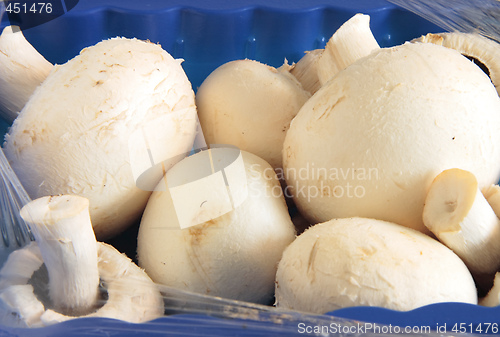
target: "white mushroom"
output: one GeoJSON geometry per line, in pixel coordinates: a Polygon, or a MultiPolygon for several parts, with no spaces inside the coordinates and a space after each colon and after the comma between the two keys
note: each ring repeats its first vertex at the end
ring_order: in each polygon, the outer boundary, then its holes
{"type": "Polygon", "coordinates": [[[433,181],[428,192],[423,210],[423,220],[426,227],[442,242],[460,256],[465,263],[473,273],[484,274],[494,274],[500,266],[500,220],[495,213],[479,189],[476,177],[468,171],[457,169],[450,169],[442,172],[433,181]]]}
{"type": "Polygon", "coordinates": [[[271,304],[274,292],[274,281],[277,264],[286,246],[295,239],[295,231],[276,174],[269,164],[255,155],[232,148],[213,148],[186,158],[175,165],[153,193],[146,208],[139,228],[137,252],[139,264],[156,283],[204,294],[258,303],[271,304]]]}
{"type": "Polygon", "coordinates": [[[188,153],[192,147],[196,131],[196,110],[193,90],[180,64],[181,60],[176,60],[158,45],[134,39],[115,38],[106,40],[84,50],[76,57],[64,64],[56,67],[34,93],[6,135],[5,154],[32,199],[48,195],[74,194],[89,198],[91,216],[97,238],[101,240],[114,236],[138,220],[152,191],[166,170],[188,153]]]}
{"type": "Polygon", "coordinates": [[[284,142],[283,163],[288,187],[301,214],[313,223],[328,221],[333,218],[359,216],[389,221],[427,232],[422,220],[422,212],[427,191],[434,177],[444,170],[455,167],[471,171],[477,178],[480,189],[498,182],[500,174],[500,99],[489,78],[476,66],[456,51],[432,44],[407,43],[393,48],[382,48],[355,62],[339,73],[306,102],[292,122],[284,142]]]}
{"type": "Polygon", "coordinates": [[[356,306],[375,306],[404,311],[439,302],[461,302],[477,304],[476,288],[471,274],[460,258],[444,245],[422,233],[393,223],[378,220],[362,218],[332,219],[325,223],[314,225],[301,234],[285,251],[279,264],[276,279],[276,306],[281,308],[321,314],[342,308],[356,306]]]}
{"type": "Polygon", "coordinates": [[[25,38],[18,26],[6,26],[3,30],[0,36],[0,114],[6,121],[11,122],[16,118],[34,91],[45,79],[53,67],[25,38]]]}
{"type": "Polygon", "coordinates": [[[261,157],[268,162],[275,168],[281,168],[281,153],[283,141],[291,121],[295,116],[300,108],[310,96],[290,72],[290,66],[286,64],[277,69],[255,61],[246,59],[233,61],[224,64],[216,69],[203,81],[196,94],[196,102],[200,121],[207,144],[230,144],[261,157]]]}
{"type": "Polygon", "coordinates": [[[12,253],[0,271],[0,316],[3,324],[11,326],[33,327],[44,326],[78,317],[108,317],[134,322],[144,322],[163,315],[163,299],[158,288],[145,273],[128,258],[109,245],[96,241],[90,220],[87,199],[81,197],[64,195],[37,199],[25,206],[21,211],[23,217],[32,227],[36,240],[27,246],[12,253]],[[48,282],[42,277],[34,277],[44,264],[48,273],[48,282]]]}

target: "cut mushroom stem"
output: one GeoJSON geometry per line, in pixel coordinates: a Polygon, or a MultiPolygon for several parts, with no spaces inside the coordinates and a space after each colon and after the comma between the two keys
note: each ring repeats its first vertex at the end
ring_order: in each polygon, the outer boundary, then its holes
{"type": "Polygon", "coordinates": [[[0,112],[2,117],[11,123],[22,109],[37,86],[43,82],[54,66],[42,56],[25,38],[18,26],[6,26],[0,36],[0,112]]]}
{"type": "Polygon", "coordinates": [[[310,51],[306,51],[305,55],[296,63],[290,73],[294,75],[301,84],[303,89],[313,94],[321,87],[321,83],[318,76],[318,63],[317,61],[322,54],[325,49],[317,49],[310,51]]]}
{"type": "Polygon", "coordinates": [[[26,205],[21,211],[22,218],[31,226],[49,275],[49,294],[55,308],[62,313],[70,315],[81,315],[93,311],[97,302],[99,290],[99,280],[97,243],[90,219],[88,199],[82,197],[66,195],[39,198],[26,205]]]}
{"type": "Polygon", "coordinates": [[[380,48],[378,43],[373,35],[369,25],[370,21],[370,16],[363,14],[357,14],[347,21],[335,32],[327,43],[324,51],[318,59],[318,76],[321,86],[336,74],[357,60],[369,54],[373,51],[380,48]]]}
{"type": "Polygon", "coordinates": [[[500,266],[500,221],[490,205],[479,189],[477,179],[471,172],[459,169],[450,169],[444,171],[436,177],[432,183],[426,198],[423,213],[423,220],[426,227],[441,241],[461,257],[473,274],[494,274],[500,266]]]}

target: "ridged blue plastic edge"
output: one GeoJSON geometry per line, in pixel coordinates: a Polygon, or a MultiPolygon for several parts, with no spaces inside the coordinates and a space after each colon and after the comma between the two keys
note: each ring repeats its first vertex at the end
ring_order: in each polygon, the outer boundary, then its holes
{"type": "Polygon", "coordinates": [[[306,50],[322,48],[338,27],[357,12],[371,15],[371,27],[381,47],[395,45],[426,33],[438,31],[438,27],[414,14],[382,0],[361,0],[347,1],[339,0],[321,1],[317,0],[303,1],[229,1],[216,0],[212,2],[190,1],[163,1],[156,0],[140,1],[82,0],[69,12],[58,18],[24,32],[27,38],[49,61],[60,64],[75,56],[84,48],[105,39],[117,36],[134,37],[158,43],[175,57],[184,59],[184,67],[195,90],[209,73],[221,64],[234,59],[250,58],[278,67],[286,60],[296,63],[306,50]],[[208,2],[215,7],[208,8],[208,2]]]}

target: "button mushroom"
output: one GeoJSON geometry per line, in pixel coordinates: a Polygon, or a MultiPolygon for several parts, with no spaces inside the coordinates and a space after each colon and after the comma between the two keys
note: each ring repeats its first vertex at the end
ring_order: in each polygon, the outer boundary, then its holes
{"type": "Polygon", "coordinates": [[[64,64],[56,67],[30,98],[6,136],[5,153],[16,173],[33,200],[47,195],[74,194],[90,199],[90,210],[96,236],[101,240],[114,236],[138,220],[154,187],[167,169],[190,151],[195,137],[197,120],[194,93],[180,63],[158,45],[136,39],[112,38],[85,49],[76,57],[64,64]],[[144,177],[155,182],[142,183],[144,177]]]}
{"type": "Polygon", "coordinates": [[[290,73],[290,66],[286,64],[277,69],[256,61],[246,59],[233,61],[224,64],[216,69],[203,81],[196,94],[196,102],[201,125],[207,144],[229,144],[259,156],[268,162],[275,168],[282,168],[281,150],[284,138],[289,127],[290,122],[310,95],[290,73]]]}
{"type": "Polygon", "coordinates": [[[301,214],[313,223],[327,221],[333,218],[360,216],[390,221],[429,233],[422,220],[422,212],[427,191],[434,177],[444,170],[454,167],[468,170],[477,177],[480,189],[497,182],[500,174],[500,99],[489,78],[474,64],[455,50],[432,44],[407,43],[391,48],[382,48],[355,62],[337,74],[307,101],[292,122],[284,142],[283,160],[288,188],[301,214]]]}
{"type": "Polygon", "coordinates": [[[18,26],[6,26],[3,30],[0,36],[0,114],[6,121],[11,122],[16,118],[34,91],[45,79],[53,67],[25,38],[18,26]]]}
{"type": "Polygon", "coordinates": [[[139,264],[156,283],[193,292],[257,303],[270,304],[274,293],[274,281],[277,264],[285,247],[295,239],[295,233],[277,176],[272,167],[262,159],[250,153],[236,149],[224,147],[203,151],[182,160],[166,173],[165,178],[153,193],[147,205],[139,228],[137,252],[139,264]]]}
{"type": "Polygon", "coordinates": [[[158,288],[144,272],[125,256],[109,245],[96,241],[90,219],[87,199],[76,196],[62,195],[37,199],[27,204],[21,211],[22,216],[32,227],[36,241],[23,248],[12,253],[0,271],[0,315],[3,323],[11,326],[32,327],[45,326],[78,317],[104,317],[120,319],[132,322],[141,322],[157,318],[163,314],[163,299],[158,288]],[[35,277],[43,271],[42,265],[48,272],[48,285],[43,277],[35,277]],[[48,286],[48,294],[44,292],[48,286]]]}
{"type": "Polygon", "coordinates": [[[404,311],[439,302],[461,302],[477,304],[477,294],[473,278],[462,260],[447,247],[425,234],[397,224],[378,220],[362,218],[332,219],[325,223],[315,225],[309,228],[287,247],[279,264],[276,277],[276,306],[281,308],[321,314],[342,308],[356,306],[375,306],[404,311]]]}

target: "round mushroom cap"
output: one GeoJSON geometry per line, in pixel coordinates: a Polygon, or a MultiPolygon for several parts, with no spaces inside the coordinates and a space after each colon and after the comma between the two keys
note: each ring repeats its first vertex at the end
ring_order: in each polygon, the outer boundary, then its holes
{"type": "Polygon", "coordinates": [[[181,60],[176,60],[158,45],[136,39],[112,38],[82,50],[80,54],[63,65],[55,66],[47,78],[35,91],[6,136],[5,153],[13,168],[29,194],[34,199],[48,195],[73,194],[85,197],[90,200],[90,211],[96,237],[101,240],[114,236],[138,220],[155,185],[161,178],[161,174],[149,190],[138,184],[138,179],[148,168],[163,161],[167,169],[191,150],[196,131],[196,109],[192,87],[180,64],[181,60]]]}
{"type": "Polygon", "coordinates": [[[249,152],[241,151],[240,165],[237,160],[222,169],[229,185],[225,186],[224,179],[218,180],[217,176],[222,177],[222,170],[217,170],[217,164],[231,156],[235,149],[213,148],[208,151],[203,151],[182,160],[166,173],[166,178],[153,193],[148,203],[139,228],[137,251],[139,264],[155,282],[177,288],[203,294],[263,304],[272,304],[277,265],[285,248],[295,239],[295,228],[290,218],[279,180],[270,164],[249,152]],[[215,173],[203,177],[206,165],[210,173],[212,164],[216,168],[215,173]],[[226,191],[230,192],[230,201],[226,196],[226,191]]]}
{"type": "Polygon", "coordinates": [[[298,237],[285,251],[279,264],[276,279],[276,303],[278,307],[321,314],[342,308],[356,306],[374,306],[404,311],[439,302],[461,302],[477,304],[477,294],[474,281],[468,269],[458,256],[441,243],[418,231],[389,222],[365,218],[346,218],[333,220],[311,227],[298,237]]]}
{"type": "Polygon", "coordinates": [[[284,140],[291,121],[305,102],[310,98],[309,92],[305,91],[297,80],[289,71],[290,66],[286,64],[277,69],[254,60],[244,59],[225,63],[216,69],[203,81],[196,94],[196,102],[200,121],[207,144],[231,144],[245,151],[250,152],[264,159],[275,168],[282,168],[282,158],[281,154],[284,140]]]}
{"type": "Polygon", "coordinates": [[[470,171],[478,177],[480,188],[497,183],[500,173],[500,99],[488,76],[478,67],[456,51],[438,45],[407,43],[403,45],[378,50],[352,64],[329,81],[305,103],[293,121],[285,139],[283,153],[284,172],[288,187],[300,212],[314,224],[336,218],[359,216],[390,221],[429,233],[422,222],[422,213],[426,192],[435,176],[446,169],[459,168],[470,171]]]}

